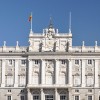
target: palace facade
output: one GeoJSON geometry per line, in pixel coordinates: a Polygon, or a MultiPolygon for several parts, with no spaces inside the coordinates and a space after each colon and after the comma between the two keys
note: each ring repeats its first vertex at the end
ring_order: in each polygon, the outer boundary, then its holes
{"type": "Polygon", "coordinates": [[[19,46],[18,40],[15,47],[11,47],[7,46],[5,41],[4,44],[0,49],[0,100],[100,100],[100,48],[97,44],[97,41],[95,41],[95,46],[91,47],[92,46],[85,46],[84,42],[83,40],[82,46],[72,46],[72,34],[70,30],[68,33],[59,33],[58,29],[54,28],[51,22],[50,23],[48,27],[49,28],[43,29],[43,33],[33,33],[32,29],[31,31],[30,29],[29,38],[29,46],[25,47],[26,46],[19,46]]]}

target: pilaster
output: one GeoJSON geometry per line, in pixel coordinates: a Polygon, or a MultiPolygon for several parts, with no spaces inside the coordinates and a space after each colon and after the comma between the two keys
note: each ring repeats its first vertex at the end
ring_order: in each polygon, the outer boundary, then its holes
{"type": "Polygon", "coordinates": [[[95,70],[94,73],[95,71],[94,75],[95,75],[94,77],[95,81],[94,79],[95,83],[95,87],[96,87],[100,86],[98,84],[98,59],[97,61],[95,58],[94,63],[95,70]]]}
{"type": "Polygon", "coordinates": [[[1,87],[5,87],[5,70],[6,60],[2,60],[2,80],[1,87]]]}
{"type": "Polygon", "coordinates": [[[85,60],[81,60],[82,65],[81,68],[82,77],[81,80],[82,83],[82,87],[85,87],[85,60]]]}
{"type": "Polygon", "coordinates": [[[32,100],[32,97],[30,89],[28,89],[27,92],[27,100],[32,100]]]}
{"type": "Polygon", "coordinates": [[[68,88],[69,96],[68,95],[68,100],[73,100],[72,97],[72,89],[70,88],[68,88]]]}
{"type": "Polygon", "coordinates": [[[58,84],[59,83],[59,79],[58,81],[59,77],[59,60],[57,58],[55,61],[55,84],[58,84]]]}
{"type": "Polygon", "coordinates": [[[58,100],[58,95],[57,88],[55,88],[55,100],[58,100]]]}
{"type": "Polygon", "coordinates": [[[18,68],[19,64],[18,66],[18,60],[15,60],[15,75],[14,82],[15,80],[14,87],[18,87],[18,68]]]}
{"type": "Polygon", "coordinates": [[[68,68],[69,72],[69,79],[68,77],[69,81],[69,85],[72,86],[72,60],[71,59],[67,60],[69,61],[69,70],[68,68]]]}
{"type": "Polygon", "coordinates": [[[32,82],[32,59],[29,59],[28,62],[29,63],[28,70],[28,76],[29,74],[28,79],[28,84],[30,85],[32,82]]]}
{"type": "Polygon", "coordinates": [[[43,89],[39,90],[41,91],[41,100],[44,100],[44,96],[43,89]]]}
{"type": "Polygon", "coordinates": [[[45,84],[45,60],[42,59],[41,62],[41,84],[45,84]]]}

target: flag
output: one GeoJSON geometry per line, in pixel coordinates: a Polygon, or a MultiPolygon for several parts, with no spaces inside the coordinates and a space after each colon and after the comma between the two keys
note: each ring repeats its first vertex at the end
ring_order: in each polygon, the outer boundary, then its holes
{"type": "Polygon", "coordinates": [[[28,21],[29,19],[29,23],[32,19],[32,15],[30,15],[28,21]]]}

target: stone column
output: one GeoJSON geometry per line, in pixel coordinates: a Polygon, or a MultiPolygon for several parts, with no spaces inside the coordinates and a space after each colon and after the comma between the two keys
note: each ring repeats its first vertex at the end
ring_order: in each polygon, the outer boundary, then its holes
{"type": "Polygon", "coordinates": [[[68,89],[69,95],[68,96],[68,100],[73,100],[72,97],[72,91],[71,90],[73,89],[69,88],[68,89]]]}
{"type": "Polygon", "coordinates": [[[44,100],[44,96],[43,89],[39,90],[41,91],[41,99],[39,100],[44,100]]]}
{"type": "Polygon", "coordinates": [[[42,59],[41,62],[41,84],[45,84],[45,60],[42,59]]]}
{"type": "Polygon", "coordinates": [[[100,61],[96,60],[94,62],[94,68],[95,66],[94,70],[95,69],[94,73],[95,71],[94,75],[94,79],[95,85],[93,86],[98,87],[99,86],[98,83],[98,62],[100,61]]]}
{"type": "Polygon", "coordinates": [[[2,60],[2,80],[1,87],[5,87],[5,72],[6,60],[2,60]]]}
{"type": "Polygon", "coordinates": [[[82,64],[81,69],[81,74],[82,72],[81,77],[82,87],[85,87],[86,83],[85,85],[86,81],[85,83],[85,61],[87,60],[81,60],[83,62],[81,62],[82,64]]]}
{"type": "Polygon", "coordinates": [[[69,81],[69,85],[72,86],[72,61],[73,60],[69,59],[69,70],[68,68],[69,72],[69,79],[68,77],[69,81]]]}
{"type": "Polygon", "coordinates": [[[15,69],[15,74],[14,83],[15,81],[14,86],[14,87],[18,87],[18,68],[19,64],[18,66],[18,60],[15,60],[15,67],[14,65],[15,69]]]}
{"type": "Polygon", "coordinates": [[[32,97],[30,89],[28,89],[27,92],[27,100],[33,100],[32,97]]]}
{"type": "Polygon", "coordinates": [[[29,62],[28,71],[28,83],[29,85],[32,84],[32,59],[28,60],[29,61],[28,64],[29,62]]]}
{"type": "Polygon", "coordinates": [[[57,88],[55,88],[55,100],[58,100],[58,95],[57,88]]]}
{"type": "Polygon", "coordinates": [[[58,80],[59,76],[59,60],[56,59],[55,62],[55,84],[58,84],[59,82],[59,78],[58,80]]]}

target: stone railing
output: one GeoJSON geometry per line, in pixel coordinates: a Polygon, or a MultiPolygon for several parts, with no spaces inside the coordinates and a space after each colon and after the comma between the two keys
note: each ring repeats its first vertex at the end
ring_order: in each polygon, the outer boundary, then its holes
{"type": "Polygon", "coordinates": [[[21,46],[22,47],[18,46],[4,46],[0,47],[0,52],[7,52],[11,53],[16,52],[27,52],[27,48],[29,47],[21,46]]]}
{"type": "Polygon", "coordinates": [[[70,52],[100,52],[100,46],[73,46],[71,51],[70,49],[70,52]]]}

